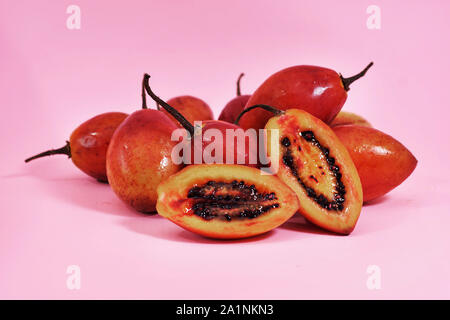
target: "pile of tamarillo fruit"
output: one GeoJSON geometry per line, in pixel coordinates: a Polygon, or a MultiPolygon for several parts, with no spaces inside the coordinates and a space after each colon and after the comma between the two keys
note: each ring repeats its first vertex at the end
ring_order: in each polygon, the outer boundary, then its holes
{"type": "Polygon", "coordinates": [[[346,100],[350,84],[365,75],[374,63],[370,63],[364,70],[354,76],[346,78],[331,69],[315,66],[302,65],[286,68],[272,75],[262,83],[252,95],[242,95],[240,87],[241,73],[237,82],[237,95],[223,109],[218,120],[214,120],[211,108],[202,100],[192,96],[181,96],[165,101],[158,97],[150,88],[150,76],[145,74],[142,81],[142,107],[130,115],[119,112],[104,113],[87,120],[74,130],[65,146],[38,154],[24,161],[56,154],[65,154],[85,173],[101,182],[107,182],[118,197],[137,211],[145,213],[157,213],[185,229],[207,237],[222,239],[236,239],[258,235],[278,227],[298,212],[310,222],[326,230],[341,234],[350,234],[356,226],[363,204],[382,196],[401,184],[415,169],[418,162],[408,149],[391,136],[376,129],[361,116],[341,110],[346,100]],[[157,103],[154,109],[147,108],[147,95],[157,103]],[[174,150],[181,154],[183,161],[174,161],[174,150]],[[173,135],[174,131],[183,133],[176,140],[173,135]],[[263,132],[263,135],[252,135],[247,132],[263,132]],[[218,134],[228,138],[218,140],[218,134]]]}

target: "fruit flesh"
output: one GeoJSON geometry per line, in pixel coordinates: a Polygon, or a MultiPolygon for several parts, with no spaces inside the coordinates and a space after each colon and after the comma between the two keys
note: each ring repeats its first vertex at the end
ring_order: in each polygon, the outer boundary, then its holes
{"type": "MultiPolygon", "coordinates": [[[[343,85],[339,74],[330,69],[314,66],[306,66],[302,65],[284,69],[272,75],[256,90],[247,103],[246,108],[259,104],[266,104],[281,110],[285,110],[296,108],[304,110],[325,122],[330,122],[341,109],[347,97],[347,93],[343,85]]],[[[265,110],[256,109],[249,112],[242,117],[240,124],[244,129],[252,128],[257,129],[262,129],[273,114],[265,110]]]]}
{"type": "Polygon", "coordinates": [[[278,226],[287,220],[297,211],[298,203],[296,195],[280,180],[276,176],[264,175],[258,169],[237,165],[214,165],[195,165],[187,167],[160,184],[158,188],[158,198],[157,209],[159,214],[186,229],[204,236],[223,239],[234,239],[248,237],[264,233],[278,226]]]}
{"type": "Polygon", "coordinates": [[[333,127],[343,125],[357,125],[369,127],[373,127],[372,126],[366,119],[361,116],[354,113],[345,111],[342,111],[338,113],[338,114],[330,124],[330,127],[333,127]]]}
{"type": "Polygon", "coordinates": [[[372,200],[384,195],[402,183],[414,170],[417,164],[417,160],[411,152],[402,144],[392,137],[376,129],[361,126],[351,125],[334,127],[333,130],[348,150],[355,164],[360,176],[363,189],[364,198],[364,202],[372,200]]]}
{"type": "MultiPolygon", "coordinates": [[[[167,101],[168,105],[169,104],[181,113],[192,125],[196,121],[214,120],[214,116],[212,111],[208,104],[202,100],[192,96],[186,95],[173,98],[167,101]]],[[[165,110],[162,108],[159,109],[166,114],[178,127],[182,127],[177,120],[165,110]]]]}
{"type": "Polygon", "coordinates": [[[133,112],[119,127],[114,134],[107,152],[107,171],[108,179],[113,190],[122,200],[140,212],[155,212],[157,196],[156,189],[159,183],[181,169],[181,165],[176,165],[172,162],[171,155],[172,149],[179,142],[171,140],[171,134],[177,127],[162,111],[146,109],[133,112]]]}
{"type": "Polygon", "coordinates": [[[300,213],[313,223],[325,229],[339,233],[348,234],[354,229],[362,207],[362,194],[361,183],[355,167],[346,149],[333,132],[326,124],[306,112],[296,109],[291,109],[282,115],[271,118],[266,125],[268,136],[267,141],[271,141],[271,130],[279,130],[279,142],[275,144],[268,143],[268,154],[272,161],[279,160],[279,167],[277,174],[285,183],[295,191],[299,199],[300,213]]]}
{"type": "Polygon", "coordinates": [[[267,193],[261,192],[253,185],[248,185],[242,180],[234,180],[230,182],[216,181],[210,180],[205,184],[196,186],[188,190],[188,198],[194,200],[194,204],[192,207],[193,213],[206,220],[219,219],[230,221],[237,219],[251,219],[256,218],[262,214],[269,211],[274,208],[278,208],[279,204],[274,192],[267,193]]]}
{"type": "Polygon", "coordinates": [[[345,199],[345,188],[342,183],[341,179],[340,168],[334,164],[335,160],[329,153],[328,149],[322,146],[317,140],[314,134],[310,130],[300,132],[297,138],[290,136],[293,140],[294,148],[292,146],[287,134],[281,139],[282,144],[283,164],[287,166],[310,198],[314,199],[317,203],[328,210],[342,210],[345,199]]]}

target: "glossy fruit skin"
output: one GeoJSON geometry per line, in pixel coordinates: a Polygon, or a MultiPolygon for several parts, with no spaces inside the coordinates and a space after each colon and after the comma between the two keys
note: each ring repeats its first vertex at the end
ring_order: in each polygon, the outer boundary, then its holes
{"type": "Polygon", "coordinates": [[[157,196],[156,189],[159,183],[181,169],[181,165],[177,165],[172,162],[171,151],[178,141],[171,141],[171,133],[178,127],[165,114],[157,110],[143,109],[133,113],[119,126],[113,136],[107,152],[107,176],[112,189],[124,202],[141,212],[147,213],[155,211],[157,196]]]}
{"type": "Polygon", "coordinates": [[[417,164],[417,160],[411,152],[402,144],[392,137],[376,129],[367,127],[352,125],[334,127],[333,130],[348,150],[356,166],[360,176],[363,189],[364,202],[372,200],[384,195],[402,183],[414,170],[417,164]]]}
{"type": "MultiPolygon", "coordinates": [[[[278,161],[280,167],[276,173],[298,196],[300,205],[299,211],[307,220],[327,230],[342,234],[349,234],[354,230],[361,211],[363,200],[363,194],[360,179],[356,168],[347,150],[332,130],[323,122],[319,119],[302,110],[296,109],[289,109],[282,115],[270,118],[265,127],[268,133],[268,154],[272,162],[278,161]],[[335,160],[335,164],[339,166],[342,182],[346,189],[344,207],[342,211],[332,211],[325,209],[311,199],[300,185],[296,177],[292,174],[290,169],[284,161],[282,146],[280,141],[274,144],[270,143],[271,139],[271,130],[278,130],[280,140],[286,136],[299,138],[299,133],[305,131],[312,131],[322,146],[328,148],[330,154],[335,160]]],[[[312,168],[316,169],[319,164],[308,161],[304,153],[314,148],[310,146],[304,146],[299,152],[300,156],[293,159],[299,172],[312,168]]],[[[317,190],[321,186],[329,186],[317,175],[316,186],[313,181],[310,187],[317,190]]]]}
{"type": "MultiPolygon", "coordinates": [[[[214,116],[212,111],[208,104],[202,100],[192,96],[186,95],[173,98],[166,102],[173,107],[182,114],[192,125],[196,121],[214,120],[214,116]]],[[[177,120],[165,110],[162,108],[159,109],[166,114],[177,126],[181,126],[177,120]]]]}
{"type": "MultiPolygon", "coordinates": [[[[150,76],[146,73],[144,76],[143,86],[152,99],[163,109],[165,114],[170,114],[174,122],[186,132],[182,133],[178,132],[173,133],[183,139],[182,149],[177,147],[174,151],[175,156],[182,156],[181,160],[185,164],[209,164],[216,163],[223,164],[227,163],[240,164],[240,160],[242,160],[242,164],[247,165],[257,166],[257,137],[255,133],[247,139],[245,133],[239,126],[224,121],[216,120],[190,121],[188,117],[183,114],[183,112],[177,109],[177,104],[170,101],[166,102],[160,98],[153,92],[148,83],[150,76]],[[243,149],[237,142],[232,149],[226,138],[233,134],[234,141],[239,140],[244,141],[245,145],[243,149]],[[244,155],[243,159],[239,159],[238,154],[244,155]]],[[[186,110],[190,117],[189,110],[186,110]]]]}
{"type": "Polygon", "coordinates": [[[338,113],[338,114],[330,124],[330,127],[332,127],[344,125],[356,125],[368,127],[372,127],[372,125],[366,119],[361,116],[354,113],[345,111],[342,111],[338,113]]]}
{"type": "Polygon", "coordinates": [[[227,104],[222,111],[218,119],[224,121],[231,123],[235,123],[234,122],[238,116],[244,109],[247,103],[251,96],[249,95],[241,95],[234,98],[229,102],[227,104]]]}
{"type": "MultiPolygon", "coordinates": [[[[339,74],[330,69],[314,66],[300,65],[302,66],[295,66],[284,69],[272,75],[256,90],[247,103],[246,108],[259,104],[265,104],[281,110],[296,109],[304,110],[323,121],[327,123],[331,122],[341,109],[347,98],[347,93],[344,87],[339,74]]],[[[245,129],[251,128],[258,129],[263,129],[268,119],[274,115],[265,110],[256,109],[249,112],[242,117],[239,124],[245,129]]]]}
{"type": "Polygon", "coordinates": [[[102,182],[107,182],[106,167],[106,153],[112,137],[116,129],[125,119],[129,115],[119,112],[110,112],[101,114],[90,119],[83,123],[74,130],[70,137],[69,141],[72,161],[79,169],[88,175],[102,182]]]}
{"type": "Polygon", "coordinates": [[[229,164],[240,164],[255,167],[258,165],[257,150],[257,136],[255,139],[251,138],[245,140],[245,148],[240,148],[237,141],[237,138],[234,139],[234,147],[232,150],[226,141],[227,130],[231,130],[239,136],[244,137],[244,131],[238,126],[228,122],[218,120],[202,121],[201,133],[195,135],[194,139],[189,141],[191,144],[191,164],[213,164],[203,157],[201,162],[195,160],[195,153],[203,155],[205,150],[214,140],[205,137],[205,133],[209,130],[218,130],[223,138],[222,141],[221,148],[219,145],[218,149],[222,149],[222,157],[221,164],[227,164],[227,158],[227,153],[231,153],[235,162],[229,164]],[[201,135],[202,142],[197,144],[195,143],[195,139],[200,138],[201,135]],[[245,160],[241,163],[237,161],[241,158],[245,160]]]}
{"type": "Polygon", "coordinates": [[[298,200],[294,192],[287,187],[282,181],[275,176],[262,174],[258,169],[237,165],[214,164],[212,165],[197,165],[189,166],[162,182],[158,187],[158,196],[157,209],[159,214],[183,228],[206,237],[221,239],[236,239],[254,236],[267,232],[280,225],[294,215],[298,208],[298,200]],[[257,189],[275,192],[280,205],[279,207],[263,214],[256,218],[230,221],[206,220],[192,213],[192,201],[187,195],[190,187],[203,184],[211,180],[230,182],[234,180],[241,180],[255,185],[257,189]]]}

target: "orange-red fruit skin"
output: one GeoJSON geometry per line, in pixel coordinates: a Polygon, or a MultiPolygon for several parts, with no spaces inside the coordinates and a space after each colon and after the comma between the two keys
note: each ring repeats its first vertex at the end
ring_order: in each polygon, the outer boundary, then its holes
{"type": "MultiPolygon", "coordinates": [[[[213,120],[214,116],[212,111],[208,104],[202,100],[192,96],[186,95],[173,98],[167,101],[168,104],[174,108],[179,112],[192,124],[194,124],[194,121],[198,121],[213,120]]],[[[182,127],[177,120],[165,110],[163,108],[159,109],[164,113],[179,127],[182,127]]]]}
{"type": "Polygon", "coordinates": [[[82,171],[88,175],[102,182],[107,182],[106,167],[106,158],[107,150],[114,132],[116,129],[124,120],[129,115],[119,112],[107,112],[94,117],[86,121],[76,128],[72,133],[69,141],[71,152],[71,158],[74,164],[82,171]]]}
{"type": "Polygon", "coordinates": [[[182,167],[173,163],[171,159],[172,148],[179,142],[171,141],[172,131],[178,128],[165,114],[157,110],[144,109],[134,112],[119,126],[114,134],[107,152],[107,173],[109,182],[114,192],[125,202],[140,212],[154,212],[157,198],[156,189],[159,183],[178,171],[182,167]]]}
{"type": "Polygon", "coordinates": [[[352,125],[334,127],[333,130],[348,150],[357,168],[363,188],[364,202],[372,200],[384,195],[402,183],[414,170],[417,164],[417,160],[411,152],[402,144],[392,137],[376,129],[367,127],[352,125]]]}
{"type": "Polygon", "coordinates": [[[372,127],[372,125],[366,119],[361,116],[354,113],[345,111],[340,111],[334,119],[330,124],[330,127],[333,127],[343,125],[356,125],[368,127],[372,127]]]}
{"type": "Polygon", "coordinates": [[[222,150],[222,159],[219,159],[219,163],[224,164],[240,164],[253,167],[257,167],[258,163],[257,146],[257,138],[252,137],[246,138],[243,130],[237,125],[225,121],[217,120],[208,120],[202,122],[201,131],[202,129],[201,142],[195,143],[194,140],[200,138],[198,135],[188,142],[191,144],[191,164],[195,164],[195,153],[202,155],[202,159],[201,164],[211,164],[203,156],[205,150],[211,143],[215,143],[218,147],[217,150],[222,150]],[[204,134],[210,130],[220,131],[222,138],[221,144],[215,141],[215,138],[205,138],[204,134]],[[232,149],[230,144],[227,143],[227,131],[235,132],[234,144],[232,149]],[[228,154],[232,154],[234,161],[233,163],[227,163],[227,156],[228,154]],[[239,140],[243,141],[243,147],[239,144],[239,140]],[[252,162],[252,156],[256,160],[252,162]],[[242,163],[238,161],[243,160],[242,163]]]}
{"type": "MultiPolygon", "coordinates": [[[[272,117],[267,123],[265,127],[268,133],[267,144],[268,154],[272,162],[276,161],[280,164],[276,173],[280,178],[284,182],[296,193],[299,199],[299,212],[309,221],[327,230],[342,234],[350,234],[354,229],[360,215],[363,201],[363,194],[360,179],[356,168],[347,150],[332,130],[323,122],[319,119],[302,110],[296,109],[291,109],[286,111],[284,115],[272,117]],[[283,163],[283,153],[280,143],[271,144],[271,138],[272,130],[277,130],[280,140],[284,136],[299,137],[300,132],[309,130],[313,132],[320,143],[325,147],[329,148],[331,156],[335,158],[336,162],[340,167],[340,172],[342,175],[342,180],[346,188],[346,200],[344,203],[344,210],[340,212],[329,211],[323,208],[309,198],[306,192],[300,185],[287,165],[283,163]]],[[[317,164],[304,160],[307,158],[296,158],[295,160],[299,173],[303,167],[315,168],[317,164]]],[[[302,148],[302,152],[307,152],[308,148],[302,148]]]]}
{"type": "Polygon", "coordinates": [[[159,214],[185,229],[209,238],[224,239],[236,239],[254,236],[267,232],[277,227],[294,215],[298,208],[298,200],[294,192],[275,176],[271,175],[263,175],[260,170],[246,166],[236,165],[214,164],[208,164],[189,166],[162,182],[158,187],[158,195],[157,210],[159,214]],[[257,218],[249,219],[226,221],[214,220],[205,220],[192,212],[192,200],[187,197],[188,190],[192,187],[204,184],[210,180],[215,181],[230,182],[234,180],[242,180],[255,185],[259,191],[272,191],[276,193],[280,207],[263,214],[257,218]]]}
{"type": "Polygon", "coordinates": [[[236,119],[239,115],[244,109],[250,97],[250,95],[241,95],[234,98],[229,102],[227,104],[222,111],[218,119],[224,121],[232,123],[234,123],[236,119]]]}
{"type": "MultiPolygon", "coordinates": [[[[296,108],[304,110],[316,117],[327,123],[331,122],[341,109],[347,98],[347,93],[344,88],[339,74],[332,70],[323,67],[300,65],[302,66],[295,66],[284,69],[270,76],[253,94],[246,104],[246,108],[258,104],[265,104],[284,110],[296,108]]],[[[251,128],[258,129],[263,129],[268,119],[274,115],[265,110],[255,109],[246,114],[241,118],[240,125],[245,129],[251,128]]]]}

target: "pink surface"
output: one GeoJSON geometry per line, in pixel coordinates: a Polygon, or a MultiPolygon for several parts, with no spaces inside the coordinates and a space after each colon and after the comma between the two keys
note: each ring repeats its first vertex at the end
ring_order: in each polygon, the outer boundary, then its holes
{"type": "Polygon", "coordinates": [[[2,109],[0,128],[2,156],[0,160],[0,298],[234,298],[238,299],[359,298],[450,298],[449,174],[448,157],[450,91],[447,82],[450,60],[448,1],[278,1],[128,1],[119,3],[108,1],[10,1],[0,0],[0,93],[2,109]],[[220,242],[198,237],[157,216],[145,216],[134,212],[117,199],[109,187],[84,175],[61,155],[25,165],[22,159],[45,149],[62,146],[76,125],[97,114],[108,111],[132,112],[140,105],[139,84],[143,72],[150,72],[152,88],[165,99],[186,93],[200,97],[213,106],[216,117],[235,92],[235,80],[241,71],[247,74],[242,81],[243,93],[250,93],[273,72],[290,65],[307,64],[327,66],[348,76],[356,73],[372,60],[376,63],[365,78],[353,84],[344,109],[364,115],[379,129],[396,137],[414,153],[419,161],[417,169],[405,183],[375,204],[364,207],[355,231],[347,237],[330,234],[305,223],[298,217],[266,235],[243,241],[220,242]],[[81,30],[66,29],[66,9],[72,3],[81,7],[81,30]],[[381,30],[368,30],[366,9],[371,3],[381,7],[381,30]],[[68,265],[78,265],[81,269],[81,290],[69,290],[66,286],[68,265]],[[369,290],[366,285],[368,265],[378,265],[381,271],[381,290],[369,290]]]}

